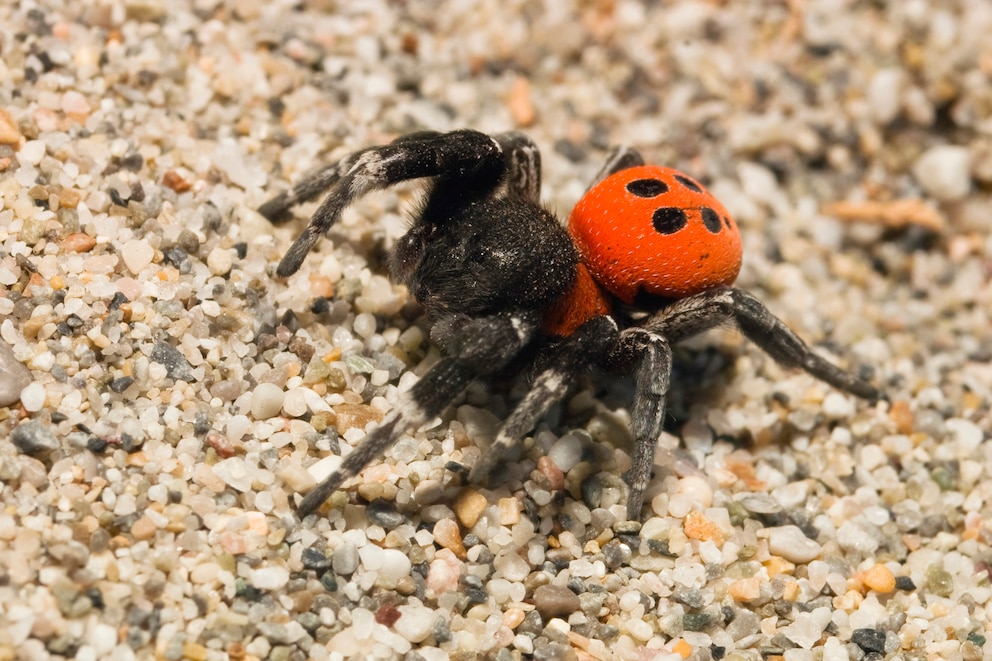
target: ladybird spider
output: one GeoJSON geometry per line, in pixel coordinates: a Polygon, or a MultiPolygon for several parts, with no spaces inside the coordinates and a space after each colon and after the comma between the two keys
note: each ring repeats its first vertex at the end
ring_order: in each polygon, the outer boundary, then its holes
{"type": "Polygon", "coordinates": [[[519,360],[528,360],[533,373],[531,388],[504,422],[493,443],[469,472],[469,481],[485,480],[509,446],[530,431],[587,367],[634,373],[636,386],[631,417],[634,441],[627,507],[628,519],[639,519],[663,422],[672,361],[672,344],[729,321],[781,365],[801,368],[824,382],[864,399],[876,399],[876,388],[821,358],[752,295],[730,286],[740,269],[741,247],[737,226],[723,207],[697,182],[673,169],[645,166],[634,149],[616,148],[571,216],[567,229],[540,204],[540,153],[529,139],[516,131],[492,136],[468,129],[446,133],[420,132],[401,137],[387,145],[363,149],[315,172],[295,187],[264,204],[258,211],[272,221],[284,219],[291,206],[330,190],[305,229],[281,261],[275,273],[283,278],[296,272],[315,243],[336,222],[345,207],[366,193],[408,180],[428,178],[429,185],[419,213],[391,253],[390,267],[393,278],[407,285],[428,316],[431,338],[444,354],[336,470],[302,499],[297,510],[301,518],[315,511],[335,490],[383,453],[402,434],[438,416],[473,380],[491,376],[519,360]]]}

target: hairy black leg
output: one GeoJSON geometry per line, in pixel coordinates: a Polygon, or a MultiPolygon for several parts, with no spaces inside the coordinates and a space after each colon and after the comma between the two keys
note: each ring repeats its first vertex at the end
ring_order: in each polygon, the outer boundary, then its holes
{"type": "Polygon", "coordinates": [[[703,331],[728,322],[735,323],[744,335],[756,344],[777,362],[787,367],[801,368],[813,376],[839,389],[871,401],[879,399],[879,393],[875,387],[830,363],[810,349],[792,330],[776,317],[755,297],[739,289],[722,287],[677,301],[639,326],[665,336],[672,344],[703,331]]]}
{"type": "MultiPolygon", "coordinates": [[[[424,133],[385,145],[364,150],[322,171],[302,191],[313,197],[318,185],[330,187],[330,191],[313,216],[304,232],[298,237],[278,266],[277,275],[285,277],[297,271],[305,257],[319,238],[331,228],[345,208],[355,200],[373,190],[385,188],[405,180],[442,176],[460,181],[463,186],[483,189],[487,186],[495,187],[502,178],[504,167],[502,148],[493,138],[475,131],[465,130],[443,134],[424,133]]],[[[287,206],[287,200],[304,199],[292,192],[284,199],[280,196],[263,205],[260,211],[267,217],[280,216],[287,206]]]]}
{"type": "Polygon", "coordinates": [[[507,364],[534,336],[538,326],[535,318],[511,314],[504,314],[491,317],[469,319],[460,327],[464,334],[457,346],[449,345],[450,356],[443,358],[435,365],[414,385],[397,406],[344,460],[341,466],[304,497],[297,508],[301,519],[317,510],[326,499],[347,480],[359,474],[362,469],[386,451],[404,431],[421,426],[441,413],[468,385],[476,377],[499,369],[507,364]]]}
{"type": "MultiPolygon", "coordinates": [[[[259,213],[272,222],[281,222],[289,219],[288,210],[295,205],[311,200],[327,190],[350,171],[362,155],[375,148],[371,147],[354,152],[334,163],[326,165],[309,174],[292,188],[267,201],[258,209],[259,213]]],[[[393,145],[436,137],[442,134],[432,131],[422,131],[403,135],[392,142],[393,145]]]]}
{"type": "Polygon", "coordinates": [[[495,135],[495,138],[504,150],[507,173],[506,177],[507,193],[535,205],[540,204],[541,176],[541,157],[539,149],[525,134],[514,131],[495,135]]]}
{"type": "Polygon", "coordinates": [[[472,469],[469,476],[469,482],[483,483],[509,448],[535,427],[537,423],[547,412],[553,404],[563,398],[579,373],[615,344],[617,335],[617,326],[611,317],[601,316],[588,321],[573,334],[552,349],[549,354],[539,357],[541,367],[528,392],[504,423],[492,444],[472,469]]]}
{"type": "Polygon", "coordinates": [[[258,212],[270,221],[278,223],[289,219],[288,211],[291,207],[310,200],[326,191],[352,169],[358,160],[369,149],[364,149],[353,153],[332,164],[326,165],[311,173],[290,189],[267,201],[259,207],[258,212]]]}
{"type": "Polygon", "coordinates": [[[638,151],[630,147],[624,146],[617,146],[612,149],[602,167],[589,185],[590,189],[603,180],[616,173],[629,168],[639,166],[644,164],[644,159],[638,151]]]}
{"type": "Polygon", "coordinates": [[[672,353],[667,338],[640,328],[631,328],[623,331],[616,347],[609,357],[610,362],[625,364],[636,364],[636,387],[631,424],[634,441],[631,470],[624,476],[629,488],[627,515],[629,520],[639,520],[645,491],[650,481],[658,440],[661,436],[672,367],[672,353]]]}
{"type": "Polygon", "coordinates": [[[347,480],[359,474],[361,470],[387,450],[404,431],[421,426],[439,414],[474,378],[475,372],[452,358],[444,358],[433,367],[414,385],[405,398],[345,459],[339,468],[320,483],[302,499],[297,509],[301,519],[317,510],[326,499],[347,480]]]}

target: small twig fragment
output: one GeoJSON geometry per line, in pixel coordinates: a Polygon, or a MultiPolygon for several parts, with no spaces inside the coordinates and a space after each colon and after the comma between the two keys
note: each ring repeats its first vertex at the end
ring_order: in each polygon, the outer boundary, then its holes
{"type": "Polygon", "coordinates": [[[886,201],[843,201],[828,203],[821,208],[822,213],[846,222],[864,222],[880,224],[890,227],[903,227],[909,225],[917,225],[936,232],[942,231],[946,225],[944,218],[936,208],[917,198],[886,201]]]}

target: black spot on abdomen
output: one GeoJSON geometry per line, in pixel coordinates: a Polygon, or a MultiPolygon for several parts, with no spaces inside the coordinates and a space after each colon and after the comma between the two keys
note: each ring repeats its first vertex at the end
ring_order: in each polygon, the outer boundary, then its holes
{"type": "Polygon", "coordinates": [[[722,226],[722,222],[718,213],[710,207],[703,207],[700,209],[704,225],[708,231],[714,234],[718,234],[721,230],[722,226]]]}
{"type": "Polygon", "coordinates": [[[663,181],[656,179],[638,179],[627,183],[625,188],[630,193],[638,197],[645,198],[652,198],[668,191],[668,186],[663,181]]]}
{"type": "Polygon", "coordinates": [[[652,218],[652,223],[655,230],[660,233],[666,235],[674,234],[686,226],[687,222],[687,216],[683,209],[676,207],[660,207],[654,211],[652,218]]]}

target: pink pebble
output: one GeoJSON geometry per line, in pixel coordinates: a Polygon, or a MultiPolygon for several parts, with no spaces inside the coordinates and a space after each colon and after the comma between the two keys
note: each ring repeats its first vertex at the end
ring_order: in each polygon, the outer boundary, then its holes
{"type": "Polygon", "coordinates": [[[463,564],[451,550],[441,548],[436,554],[435,558],[430,564],[426,578],[426,586],[438,595],[458,589],[459,581],[463,564]]]}
{"type": "Polygon", "coordinates": [[[91,106],[84,96],[78,92],[70,90],[63,95],[61,103],[61,108],[67,115],[76,115],[87,116],[91,111],[91,106]]]}

